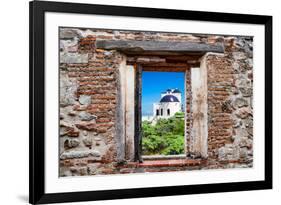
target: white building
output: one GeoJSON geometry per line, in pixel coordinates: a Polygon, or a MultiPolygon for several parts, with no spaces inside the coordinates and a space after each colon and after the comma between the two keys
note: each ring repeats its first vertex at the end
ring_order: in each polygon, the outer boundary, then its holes
{"type": "Polygon", "coordinates": [[[153,118],[155,119],[163,118],[167,118],[171,117],[177,112],[183,111],[182,105],[181,92],[177,89],[167,89],[166,92],[162,92],[161,94],[161,98],[159,103],[153,103],[153,118]]]}

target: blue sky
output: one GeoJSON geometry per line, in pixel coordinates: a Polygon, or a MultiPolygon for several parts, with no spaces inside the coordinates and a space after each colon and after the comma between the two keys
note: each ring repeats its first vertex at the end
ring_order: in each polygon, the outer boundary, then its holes
{"type": "Polygon", "coordinates": [[[146,71],[142,72],[142,115],[152,115],[153,111],[153,103],[155,102],[159,102],[161,93],[169,88],[173,89],[174,88],[178,88],[182,93],[182,99],[184,99],[184,72],[151,72],[146,71]]]}

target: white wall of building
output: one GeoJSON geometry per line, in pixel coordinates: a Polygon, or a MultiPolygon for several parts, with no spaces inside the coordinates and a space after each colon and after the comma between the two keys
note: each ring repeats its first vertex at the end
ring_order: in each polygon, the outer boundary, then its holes
{"type": "Polygon", "coordinates": [[[163,103],[154,103],[153,106],[153,116],[156,116],[158,118],[168,118],[174,116],[175,113],[181,111],[181,103],[179,102],[167,102],[163,103]],[[159,111],[159,115],[157,115],[157,110],[159,111]]]}
{"type": "Polygon", "coordinates": [[[182,105],[181,100],[182,98],[181,93],[177,92],[178,93],[173,93],[174,89],[170,89],[165,92],[162,92],[160,96],[161,96],[160,102],[158,103],[154,103],[153,106],[153,117],[158,119],[160,118],[164,118],[166,119],[170,117],[174,116],[175,113],[182,111],[182,105]],[[161,102],[161,99],[167,95],[171,95],[176,97],[179,101],[180,102],[161,102]]]}

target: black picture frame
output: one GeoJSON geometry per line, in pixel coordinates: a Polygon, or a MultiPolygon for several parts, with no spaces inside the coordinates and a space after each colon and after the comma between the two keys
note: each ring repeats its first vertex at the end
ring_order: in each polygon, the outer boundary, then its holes
{"type": "Polygon", "coordinates": [[[29,120],[30,126],[29,130],[30,134],[29,150],[30,154],[29,175],[29,203],[36,204],[82,201],[101,200],[160,196],[194,194],[204,193],[225,192],[251,190],[272,189],[272,16],[221,13],[162,9],[115,6],[54,2],[38,1],[34,1],[29,4],[30,18],[30,31],[29,35],[30,49],[30,83],[29,87],[30,95],[29,120]],[[264,78],[265,82],[265,160],[265,180],[261,181],[253,181],[229,183],[206,184],[145,188],[98,191],[72,192],[70,193],[45,193],[45,169],[44,158],[45,148],[44,144],[45,102],[45,86],[44,65],[45,61],[44,56],[45,25],[44,21],[46,12],[52,12],[107,15],[116,16],[148,17],[153,18],[191,20],[216,22],[238,23],[257,24],[265,26],[265,74],[264,78]]]}

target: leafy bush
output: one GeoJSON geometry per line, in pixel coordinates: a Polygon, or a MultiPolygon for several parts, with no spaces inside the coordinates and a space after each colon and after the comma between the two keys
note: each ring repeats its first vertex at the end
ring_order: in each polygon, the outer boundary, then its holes
{"type": "Polygon", "coordinates": [[[147,121],[142,121],[142,134],[143,136],[142,141],[143,155],[169,155],[184,154],[184,113],[178,112],[173,117],[166,119],[159,119],[155,125],[153,125],[147,121]]]}

